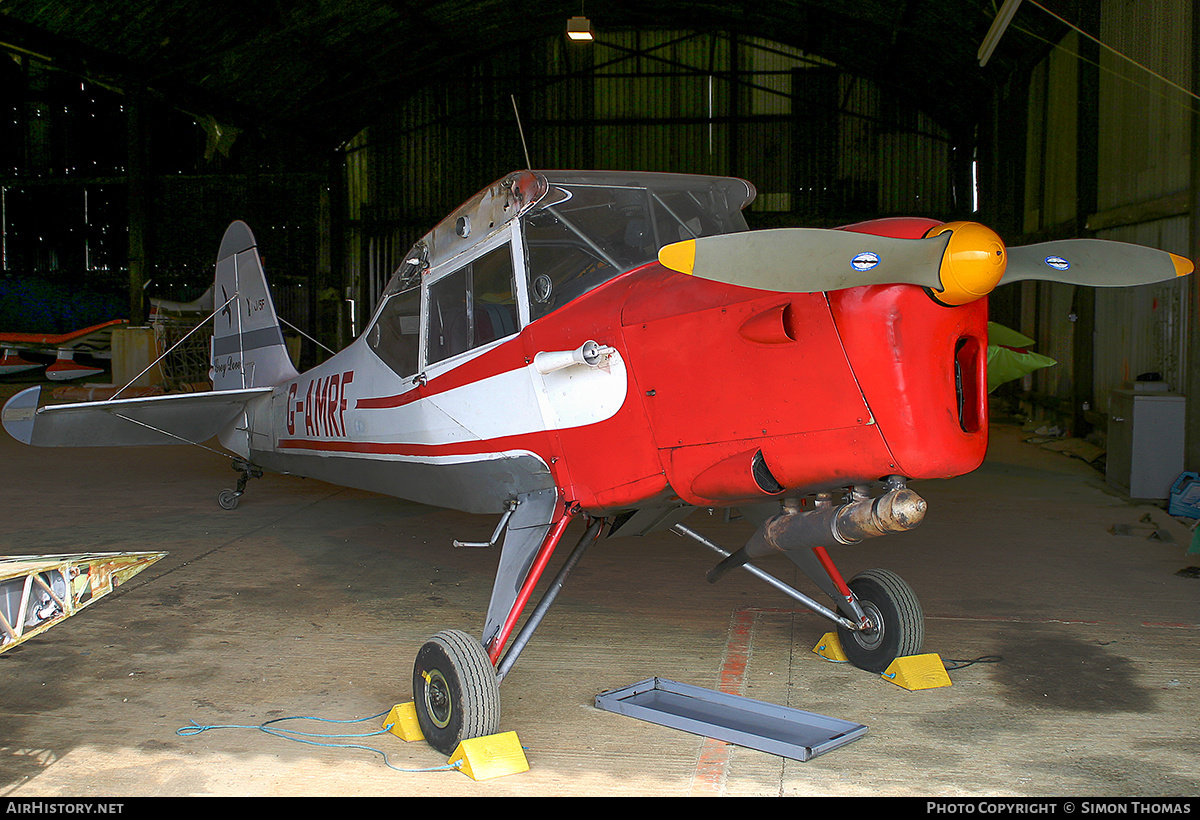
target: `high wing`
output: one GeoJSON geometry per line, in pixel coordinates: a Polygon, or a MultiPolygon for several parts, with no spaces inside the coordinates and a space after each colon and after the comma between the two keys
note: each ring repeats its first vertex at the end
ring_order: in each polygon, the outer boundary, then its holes
{"type": "Polygon", "coordinates": [[[155,445],[201,442],[211,438],[235,421],[252,399],[271,392],[272,387],[263,387],[69,404],[38,406],[41,387],[35,386],[18,393],[4,406],[2,422],[8,433],[25,444],[50,447],[155,445]]]}

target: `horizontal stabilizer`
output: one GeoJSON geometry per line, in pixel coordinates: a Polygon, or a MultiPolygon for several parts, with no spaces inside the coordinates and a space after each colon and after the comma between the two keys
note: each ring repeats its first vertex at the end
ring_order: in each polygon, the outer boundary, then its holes
{"type": "Polygon", "coordinates": [[[135,446],[202,442],[213,437],[237,418],[251,399],[272,392],[269,387],[169,395],[95,402],[50,405],[39,408],[40,385],[17,393],[3,406],[2,424],[11,436],[26,444],[50,447],[110,446],[135,446]]]}

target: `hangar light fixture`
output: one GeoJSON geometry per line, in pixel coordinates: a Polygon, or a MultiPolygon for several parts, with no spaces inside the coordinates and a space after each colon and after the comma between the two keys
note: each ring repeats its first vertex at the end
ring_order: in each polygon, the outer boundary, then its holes
{"type": "Polygon", "coordinates": [[[590,26],[590,21],[587,17],[581,16],[570,17],[567,23],[567,35],[569,39],[577,41],[593,41],[593,35],[590,26]]]}

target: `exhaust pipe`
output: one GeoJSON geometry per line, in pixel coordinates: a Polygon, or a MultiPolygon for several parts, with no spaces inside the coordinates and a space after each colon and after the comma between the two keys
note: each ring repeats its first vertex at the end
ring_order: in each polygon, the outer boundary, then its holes
{"type": "Polygon", "coordinates": [[[875,498],[859,498],[836,507],[831,505],[804,512],[793,507],[765,521],[743,547],[723,560],[707,574],[710,583],[715,582],[727,572],[753,560],[772,553],[858,543],[868,538],[911,530],[922,522],[928,504],[918,494],[904,487],[896,487],[875,498]]]}

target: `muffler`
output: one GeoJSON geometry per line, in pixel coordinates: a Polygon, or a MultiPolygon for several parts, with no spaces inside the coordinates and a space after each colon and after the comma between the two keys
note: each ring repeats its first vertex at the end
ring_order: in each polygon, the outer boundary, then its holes
{"type": "Polygon", "coordinates": [[[785,511],[765,521],[743,547],[720,562],[707,575],[709,582],[715,582],[727,572],[753,560],[774,553],[858,543],[868,538],[915,529],[924,518],[927,504],[918,494],[905,487],[896,487],[874,498],[856,498],[837,507],[831,504],[808,511],[800,511],[797,506],[785,504],[785,511]]]}

